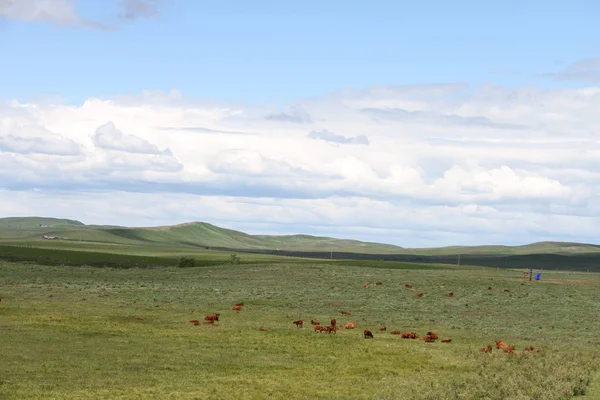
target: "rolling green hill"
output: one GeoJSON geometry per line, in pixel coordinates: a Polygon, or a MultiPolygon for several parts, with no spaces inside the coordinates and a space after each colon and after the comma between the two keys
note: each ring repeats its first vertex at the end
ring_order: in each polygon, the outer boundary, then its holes
{"type": "Polygon", "coordinates": [[[600,253],[600,245],[562,242],[542,242],[519,246],[457,246],[434,248],[409,249],[393,245],[306,235],[252,235],[202,222],[194,222],[177,225],[145,228],[87,225],[77,221],[66,219],[32,217],[0,218],[0,241],[7,244],[24,242],[31,245],[45,245],[48,241],[41,236],[57,237],[61,243],[69,242],[94,243],[101,245],[142,246],[187,248],[253,250],[274,250],[304,252],[337,252],[371,254],[438,256],[450,255],[513,256],[536,254],[560,254],[569,255],[595,253],[600,253]]]}

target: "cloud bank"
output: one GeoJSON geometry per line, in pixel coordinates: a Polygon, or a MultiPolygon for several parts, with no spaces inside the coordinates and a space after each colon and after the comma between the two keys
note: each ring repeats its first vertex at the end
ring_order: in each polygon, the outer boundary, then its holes
{"type": "Polygon", "coordinates": [[[406,246],[432,246],[487,243],[519,244],[540,240],[571,240],[595,242],[600,207],[595,200],[600,194],[600,114],[600,88],[560,89],[508,88],[490,85],[475,87],[452,85],[384,86],[358,91],[350,90],[292,104],[284,111],[268,106],[247,106],[186,99],[176,92],[151,92],[111,99],[91,98],[77,106],[63,104],[2,102],[0,108],[0,214],[62,216],[80,219],[87,223],[153,225],[201,220],[256,233],[310,233],[388,242],[406,246]]]}

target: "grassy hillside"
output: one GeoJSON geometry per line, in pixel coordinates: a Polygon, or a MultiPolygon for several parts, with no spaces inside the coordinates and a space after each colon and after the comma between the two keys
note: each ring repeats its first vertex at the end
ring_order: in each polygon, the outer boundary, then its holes
{"type": "MultiPolygon", "coordinates": [[[[42,235],[59,237],[62,246],[67,242],[91,243],[112,245],[145,246],[168,248],[214,248],[230,250],[300,252],[311,253],[344,253],[438,257],[443,256],[484,256],[484,258],[500,256],[521,256],[533,254],[577,255],[596,254],[600,255],[600,245],[562,242],[542,242],[519,246],[501,246],[497,245],[477,246],[453,246],[449,247],[408,249],[393,245],[306,235],[252,235],[202,222],[195,222],[178,225],[144,228],[86,225],[78,221],[49,218],[25,217],[0,219],[0,241],[6,243],[27,243],[33,245],[46,246],[46,240],[41,239],[42,235]]],[[[408,257],[402,260],[412,260],[408,257]]]]}

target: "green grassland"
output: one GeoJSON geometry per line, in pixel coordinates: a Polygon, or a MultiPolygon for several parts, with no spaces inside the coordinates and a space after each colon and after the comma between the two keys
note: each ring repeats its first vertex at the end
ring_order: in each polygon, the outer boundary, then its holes
{"type": "MultiPolygon", "coordinates": [[[[311,260],[243,254],[240,265],[216,262],[229,253],[207,252],[197,258],[217,263],[200,267],[104,268],[0,261],[0,397],[4,399],[297,399],[541,399],[600,398],[600,342],[599,333],[600,274],[546,271],[541,281],[528,282],[518,270],[362,260],[311,260]],[[311,318],[325,323],[336,316],[339,325],[354,320],[358,329],[341,330],[336,334],[315,334],[310,327],[311,318]],[[395,329],[423,334],[431,329],[452,343],[405,340],[388,333],[395,329]],[[498,339],[517,347],[517,355],[502,353],[483,354],[478,349],[498,339]],[[194,326],[188,322],[214,312],[222,313],[216,326],[194,326]],[[539,353],[523,353],[522,348],[532,345],[543,350],[539,353]],[[375,339],[363,340],[362,329],[374,331],[375,339]],[[246,303],[241,313],[230,310],[237,301],[246,303]],[[303,318],[306,326],[298,330],[291,321],[303,318]],[[363,284],[382,280],[383,285],[364,288],[363,284]],[[339,310],[351,311],[351,316],[342,316],[339,310]],[[386,325],[387,333],[376,330],[386,325]]],[[[95,252],[97,258],[112,256],[106,252],[95,252]]]]}

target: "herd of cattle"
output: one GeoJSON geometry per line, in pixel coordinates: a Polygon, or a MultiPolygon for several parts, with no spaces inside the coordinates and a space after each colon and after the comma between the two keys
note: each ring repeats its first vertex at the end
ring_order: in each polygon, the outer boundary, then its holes
{"type": "MultiPolygon", "coordinates": [[[[398,330],[393,330],[390,334],[399,336],[404,339],[418,339],[430,343],[434,342],[440,338],[436,333],[431,331],[427,332],[425,336],[421,336],[414,332],[402,332],[398,330]]],[[[336,318],[332,318],[328,326],[323,325],[319,322],[311,319],[310,321],[315,333],[325,332],[330,334],[335,333],[339,330],[336,318]]],[[[515,346],[509,346],[500,340],[496,340],[496,348],[510,354],[515,354],[515,346]]],[[[205,316],[204,321],[206,324],[213,325],[219,320],[220,313],[210,314],[205,316]]],[[[366,329],[363,332],[362,337],[366,339],[374,339],[373,331],[366,329]]],[[[344,325],[344,329],[351,330],[356,328],[356,322],[350,321],[344,325]]],[[[233,311],[241,311],[245,303],[241,302],[236,304],[232,308],[233,311]]],[[[491,344],[485,347],[482,347],[480,351],[484,353],[491,353],[493,348],[491,344]]],[[[299,319],[292,322],[297,328],[302,328],[304,324],[303,320],[299,319]]],[[[531,346],[522,350],[525,352],[534,352],[538,353],[541,351],[531,346]]],[[[200,320],[192,320],[189,322],[197,326],[200,325],[200,320]]],[[[441,340],[442,343],[449,343],[453,340],[449,338],[441,340]]],[[[341,315],[350,316],[351,314],[346,311],[340,311],[341,315]]],[[[381,333],[388,330],[385,326],[378,329],[381,333]]],[[[450,298],[454,297],[454,293],[450,292],[446,296],[450,298]]],[[[405,284],[406,289],[412,289],[413,285],[405,284]]],[[[415,296],[422,298],[425,293],[419,293],[415,296]]],[[[370,284],[364,284],[363,288],[370,288],[370,284]]],[[[267,329],[261,326],[260,331],[267,331],[267,329]]],[[[382,282],[375,282],[376,286],[382,285],[382,282]]],[[[493,287],[488,287],[488,290],[493,290],[493,287]]],[[[510,292],[507,288],[503,292],[510,292]]]]}

